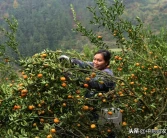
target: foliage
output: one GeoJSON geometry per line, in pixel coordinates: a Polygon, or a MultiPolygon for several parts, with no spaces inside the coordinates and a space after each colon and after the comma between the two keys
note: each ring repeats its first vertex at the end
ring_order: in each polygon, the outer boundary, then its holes
{"type": "Polygon", "coordinates": [[[0,62],[1,60],[0,67],[0,75],[1,77],[0,81],[3,81],[5,77],[12,79],[16,77],[16,75],[13,71],[13,67],[11,66],[14,61],[15,63],[15,59],[10,55],[9,56],[9,52],[10,50],[13,54],[17,54],[18,57],[20,57],[20,54],[18,50],[18,44],[16,40],[16,36],[17,28],[18,24],[16,19],[13,16],[11,19],[7,18],[5,18],[6,23],[8,24],[8,28],[6,29],[5,29],[1,27],[0,29],[2,38],[0,45],[0,62]]]}
{"type": "MultiPolygon", "coordinates": [[[[42,137],[46,137],[51,134],[54,137],[86,137],[86,135],[93,136],[97,136],[99,135],[106,136],[108,133],[100,134],[102,130],[107,131],[105,130],[109,129],[107,125],[102,129],[100,125],[97,120],[93,119],[93,111],[95,107],[98,112],[106,103],[102,100],[108,97],[104,95],[103,97],[96,95],[96,99],[86,99],[84,96],[88,89],[84,87],[87,82],[86,78],[88,77],[91,78],[92,70],[88,69],[81,69],[77,67],[72,66],[67,62],[61,63],[58,58],[62,53],[61,51],[53,51],[47,50],[36,54],[32,57],[19,61],[24,69],[21,71],[22,77],[14,82],[7,86],[7,90],[3,88],[4,93],[1,97],[2,101],[0,108],[2,111],[0,116],[0,120],[2,120],[1,133],[0,135],[4,137],[8,137],[12,135],[16,137],[33,137],[37,136],[42,137]],[[66,78],[67,73],[71,73],[69,79],[66,78]],[[90,128],[92,124],[99,127],[96,128],[90,128]],[[52,129],[56,129],[56,133],[51,132],[52,129]],[[98,103],[98,106],[94,107],[94,103],[98,103]],[[56,117],[60,121],[54,122],[56,117]],[[92,129],[91,135],[90,133],[90,129],[92,129]]],[[[63,53],[72,57],[75,55],[76,58],[83,60],[84,55],[83,53],[82,57],[74,51],[68,51],[63,53]]],[[[95,69],[94,73],[99,73],[95,69]]]]}
{"type": "MultiPolygon", "coordinates": [[[[108,29],[116,40],[116,44],[121,47],[122,51],[121,53],[114,53],[115,57],[114,56],[115,61],[111,65],[114,71],[116,76],[123,78],[117,82],[117,87],[115,93],[112,92],[113,98],[119,96],[119,103],[114,103],[113,101],[113,106],[119,107],[125,111],[124,114],[123,119],[128,125],[122,129],[122,133],[127,136],[129,128],[152,129],[157,126],[162,129],[162,128],[166,128],[166,120],[163,120],[166,118],[167,106],[166,95],[167,87],[167,76],[166,72],[167,68],[166,66],[167,60],[166,56],[167,46],[166,42],[164,40],[165,35],[163,31],[159,36],[152,35],[151,31],[144,30],[142,21],[137,17],[137,24],[132,26],[132,23],[121,18],[122,13],[123,14],[124,7],[121,2],[116,1],[113,5],[108,7],[105,0],[97,0],[97,7],[89,7],[90,12],[95,16],[91,22],[91,23],[108,29]],[[96,9],[100,10],[97,13],[96,9]]],[[[86,36],[98,47],[106,48],[106,45],[102,41],[103,36],[100,37],[100,43],[96,43],[99,37],[92,31],[89,31],[83,27],[79,21],[75,19],[75,13],[73,7],[74,19],[77,25],[76,31],[77,31],[86,36]]]]}
{"type": "MultiPolygon", "coordinates": [[[[78,50],[78,51],[82,50],[82,46],[88,44],[88,40],[82,41],[83,37],[77,34],[72,32],[71,29],[75,28],[75,24],[72,19],[72,14],[70,10],[70,4],[74,4],[73,5],[77,13],[77,18],[83,23],[86,28],[92,28],[104,36],[105,33],[108,34],[104,29],[100,29],[96,26],[90,26],[89,21],[92,17],[91,13],[85,8],[88,6],[95,5],[95,1],[85,0],[86,1],[78,0],[68,0],[64,1],[60,0],[54,1],[56,0],[28,0],[30,1],[14,0],[15,1],[9,0],[10,1],[0,0],[0,20],[4,17],[9,17],[13,14],[17,20],[19,24],[17,34],[17,39],[19,43],[19,49],[20,53],[24,56],[31,56],[36,53],[40,52],[47,48],[53,50],[61,48],[66,49],[72,48],[78,50]]],[[[145,24],[146,27],[149,26],[156,31],[159,32],[159,28],[162,26],[166,27],[166,13],[165,9],[166,5],[165,0],[158,1],[154,0],[124,0],[123,2],[126,8],[123,15],[125,19],[133,20],[133,16],[139,16],[145,24]]],[[[108,35],[104,37],[109,42],[113,42],[112,38],[108,35]]],[[[111,5],[115,1],[111,0],[107,0],[107,4],[111,5]]],[[[111,46],[115,47],[114,45],[111,46]]]]}

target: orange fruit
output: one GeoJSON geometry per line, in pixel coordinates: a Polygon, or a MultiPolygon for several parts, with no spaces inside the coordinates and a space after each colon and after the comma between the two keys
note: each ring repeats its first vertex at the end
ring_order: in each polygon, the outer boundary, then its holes
{"type": "Polygon", "coordinates": [[[91,75],[92,79],[93,78],[97,75],[96,74],[94,71],[91,75]]]}
{"type": "Polygon", "coordinates": [[[66,87],[67,85],[64,81],[61,85],[62,87],[66,87]]]}
{"type": "Polygon", "coordinates": [[[99,34],[98,39],[102,39],[102,35],[101,37],[99,34]]]}
{"type": "Polygon", "coordinates": [[[52,133],[56,133],[56,129],[53,128],[49,131],[52,133]]]}
{"type": "Polygon", "coordinates": [[[65,107],[66,107],[66,103],[63,103],[62,106],[65,107]]]}
{"type": "Polygon", "coordinates": [[[125,110],[120,110],[121,113],[125,112],[123,111],[125,110]]]}
{"type": "Polygon", "coordinates": [[[96,127],[96,125],[95,124],[91,124],[90,127],[91,129],[95,129],[96,127]]]}
{"type": "Polygon", "coordinates": [[[145,91],[149,88],[146,87],[144,87],[143,90],[145,91]]]}
{"type": "Polygon", "coordinates": [[[89,107],[89,110],[92,111],[93,111],[94,108],[93,107],[89,107]]]}
{"type": "Polygon", "coordinates": [[[47,134],[47,138],[52,138],[52,135],[50,133],[48,136],[47,134]]]}
{"type": "Polygon", "coordinates": [[[43,100],[41,100],[41,104],[45,104],[45,101],[43,100]]]}
{"type": "Polygon", "coordinates": [[[68,95],[68,99],[71,99],[73,97],[70,95],[68,95]]]}
{"type": "Polygon", "coordinates": [[[135,84],[133,83],[135,82],[130,82],[131,85],[135,84]]]}
{"type": "Polygon", "coordinates": [[[41,114],[44,114],[46,112],[43,110],[42,109],[41,114]]]}
{"type": "Polygon", "coordinates": [[[118,67],[117,69],[118,71],[122,71],[122,68],[118,67]]]}
{"type": "Polygon", "coordinates": [[[41,55],[42,59],[43,58],[47,57],[47,55],[48,54],[44,53],[42,54],[41,55]]]}
{"type": "Polygon", "coordinates": [[[20,82],[19,86],[23,86],[25,84],[21,83],[20,82]]]}
{"type": "Polygon", "coordinates": [[[44,122],[44,119],[42,118],[41,117],[40,122],[44,122]]]}
{"type": "Polygon", "coordinates": [[[22,91],[21,89],[21,93],[27,93],[29,91],[27,89],[23,89],[22,91]]]}
{"type": "Polygon", "coordinates": [[[119,60],[119,55],[118,57],[117,55],[113,58],[117,60],[118,58],[119,60]]]}
{"type": "Polygon", "coordinates": [[[158,69],[158,66],[155,66],[152,68],[157,69],[158,69]]]}
{"type": "Polygon", "coordinates": [[[88,88],[89,86],[86,82],[84,85],[85,88],[88,88]]]}
{"type": "Polygon", "coordinates": [[[108,111],[108,114],[111,115],[113,114],[112,111],[108,111]]]}
{"type": "Polygon", "coordinates": [[[120,58],[119,56],[118,60],[122,60],[121,56],[120,58]]]}
{"type": "Polygon", "coordinates": [[[28,93],[21,93],[21,97],[25,97],[27,94],[28,93]]]}
{"type": "Polygon", "coordinates": [[[123,94],[122,91],[119,91],[118,93],[119,95],[123,94]]]}
{"type": "Polygon", "coordinates": [[[61,121],[57,118],[55,118],[54,121],[54,123],[59,123],[61,121]]]}
{"type": "Polygon", "coordinates": [[[33,127],[36,127],[38,125],[35,123],[33,123],[33,127]]]}
{"type": "Polygon", "coordinates": [[[65,81],[67,79],[64,77],[60,77],[60,78],[61,81],[65,81]]]}
{"type": "Polygon", "coordinates": [[[79,127],[82,125],[78,124],[76,125],[79,127]]]}
{"type": "Polygon", "coordinates": [[[134,76],[135,78],[135,74],[131,74],[132,79],[134,76]]]}
{"type": "Polygon", "coordinates": [[[23,78],[26,79],[29,77],[27,75],[23,75],[23,78]]]}
{"type": "Polygon", "coordinates": [[[102,102],[106,102],[106,99],[102,99],[102,102]]]}
{"type": "Polygon", "coordinates": [[[144,66],[141,66],[142,69],[144,69],[144,66]]]}
{"type": "Polygon", "coordinates": [[[89,106],[85,105],[81,108],[84,110],[89,110],[89,106]]]}
{"type": "Polygon", "coordinates": [[[80,90],[76,90],[76,94],[80,94],[80,90]]]}
{"type": "Polygon", "coordinates": [[[134,102],[137,103],[139,101],[136,99],[134,99],[134,102]]]}
{"type": "Polygon", "coordinates": [[[123,92],[121,95],[120,93],[120,96],[124,96],[123,92]]]}
{"type": "Polygon", "coordinates": [[[111,131],[111,129],[107,129],[107,132],[110,133],[111,131]]]}
{"type": "Polygon", "coordinates": [[[28,108],[29,110],[33,110],[35,107],[33,105],[29,105],[28,108]]]}
{"type": "Polygon", "coordinates": [[[80,97],[80,95],[76,95],[75,97],[79,99],[80,97]]]}
{"type": "Polygon", "coordinates": [[[122,122],[122,125],[125,126],[128,124],[126,122],[122,122]]]}
{"type": "Polygon", "coordinates": [[[20,107],[22,106],[16,105],[12,108],[15,110],[22,108],[20,107]]]}
{"type": "Polygon", "coordinates": [[[39,73],[37,76],[38,78],[42,78],[43,74],[39,73]]]}
{"type": "Polygon", "coordinates": [[[100,98],[103,94],[102,93],[98,93],[98,95],[100,98]]]}
{"type": "Polygon", "coordinates": [[[23,71],[20,73],[23,75],[26,73],[23,71]]]}
{"type": "Polygon", "coordinates": [[[88,77],[85,78],[86,81],[90,81],[90,78],[88,77]]]}
{"type": "Polygon", "coordinates": [[[139,63],[134,64],[137,66],[138,66],[141,64],[139,63]]]}

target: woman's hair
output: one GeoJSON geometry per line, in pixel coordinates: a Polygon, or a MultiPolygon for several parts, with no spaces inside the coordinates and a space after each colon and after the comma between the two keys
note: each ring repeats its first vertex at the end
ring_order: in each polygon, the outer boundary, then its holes
{"type": "Polygon", "coordinates": [[[98,54],[102,54],[104,59],[107,63],[107,65],[109,65],[111,57],[111,54],[108,50],[102,49],[98,50],[94,55],[98,54]]]}

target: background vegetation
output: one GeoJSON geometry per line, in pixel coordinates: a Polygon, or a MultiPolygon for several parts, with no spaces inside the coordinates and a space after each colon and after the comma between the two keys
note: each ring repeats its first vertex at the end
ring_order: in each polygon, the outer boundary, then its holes
{"type": "MultiPolygon", "coordinates": [[[[86,7],[93,5],[95,5],[95,1],[84,0],[86,1],[78,0],[47,0],[49,1],[41,0],[40,1],[36,0],[23,1],[21,0],[0,0],[0,20],[1,20],[0,24],[4,23],[3,17],[10,17],[12,14],[17,19],[19,24],[17,34],[17,39],[19,43],[19,47],[20,53],[24,56],[31,56],[37,52],[39,52],[46,48],[53,50],[61,48],[62,49],[72,49],[81,50],[84,45],[91,45],[87,39],[87,38],[83,37],[79,34],[72,31],[76,26],[73,20],[72,14],[70,8],[70,4],[73,4],[75,9],[77,13],[77,19],[81,20],[84,26],[96,30],[97,34],[101,34],[101,35],[105,36],[105,41],[110,44],[112,48],[117,48],[114,40],[113,42],[112,37],[109,36],[107,31],[103,29],[100,29],[96,26],[90,26],[89,21],[93,14],[89,13],[86,7]]],[[[139,16],[142,21],[143,21],[146,28],[149,26],[154,33],[158,33],[161,27],[166,27],[166,8],[167,4],[165,0],[125,0],[123,2],[126,8],[122,16],[126,19],[130,20],[135,23],[134,17],[139,16]]],[[[112,4],[113,0],[106,1],[110,4],[112,4]]]]}

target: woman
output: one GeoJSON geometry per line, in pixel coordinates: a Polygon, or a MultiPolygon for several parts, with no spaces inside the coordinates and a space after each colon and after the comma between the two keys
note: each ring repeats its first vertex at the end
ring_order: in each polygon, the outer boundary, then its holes
{"type": "MultiPolygon", "coordinates": [[[[109,91],[109,90],[113,90],[115,87],[115,82],[112,80],[111,79],[113,75],[113,74],[112,70],[108,68],[109,63],[110,65],[111,53],[107,50],[102,49],[98,51],[94,54],[93,62],[84,62],[80,60],[76,59],[71,59],[65,55],[60,56],[59,58],[60,60],[65,59],[70,60],[71,62],[72,64],[79,65],[79,67],[84,68],[86,68],[88,66],[93,67],[91,68],[97,70],[101,71],[102,74],[96,74],[96,77],[92,78],[87,82],[89,87],[88,88],[89,90],[84,97],[89,98],[93,96],[100,91],[105,93],[109,91]],[[102,82],[103,80],[103,83],[99,83],[99,78],[102,82]]],[[[99,119],[98,113],[97,115],[96,110],[95,108],[92,112],[93,121],[94,119],[97,120],[99,119]]],[[[115,138],[115,136],[114,132],[111,132],[108,136],[108,138],[115,138]]]]}
{"type": "Polygon", "coordinates": [[[80,60],[76,59],[71,59],[65,55],[60,56],[59,58],[60,60],[65,59],[70,60],[73,65],[74,64],[79,65],[79,67],[83,68],[87,68],[85,67],[90,66],[95,69],[102,71],[101,74],[103,73],[104,75],[103,77],[99,77],[102,76],[97,74],[96,77],[92,78],[91,79],[91,80],[87,82],[89,87],[88,88],[90,91],[84,96],[88,98],[94,96],[98,91],[103,92],[108,92],[109,90],[113,90],[115,87],[115,82],[111,80],[111,78],[113,75],[113,74],[112,70],[108,68],[109,63],[110,65],[111,53],[107,50],[102,49],[98,51],[94,54],[93,62],[84,62],[80,60]],[[99,83],[99,78],[102,82],[103,80],[103,83],[99,83]]]}

